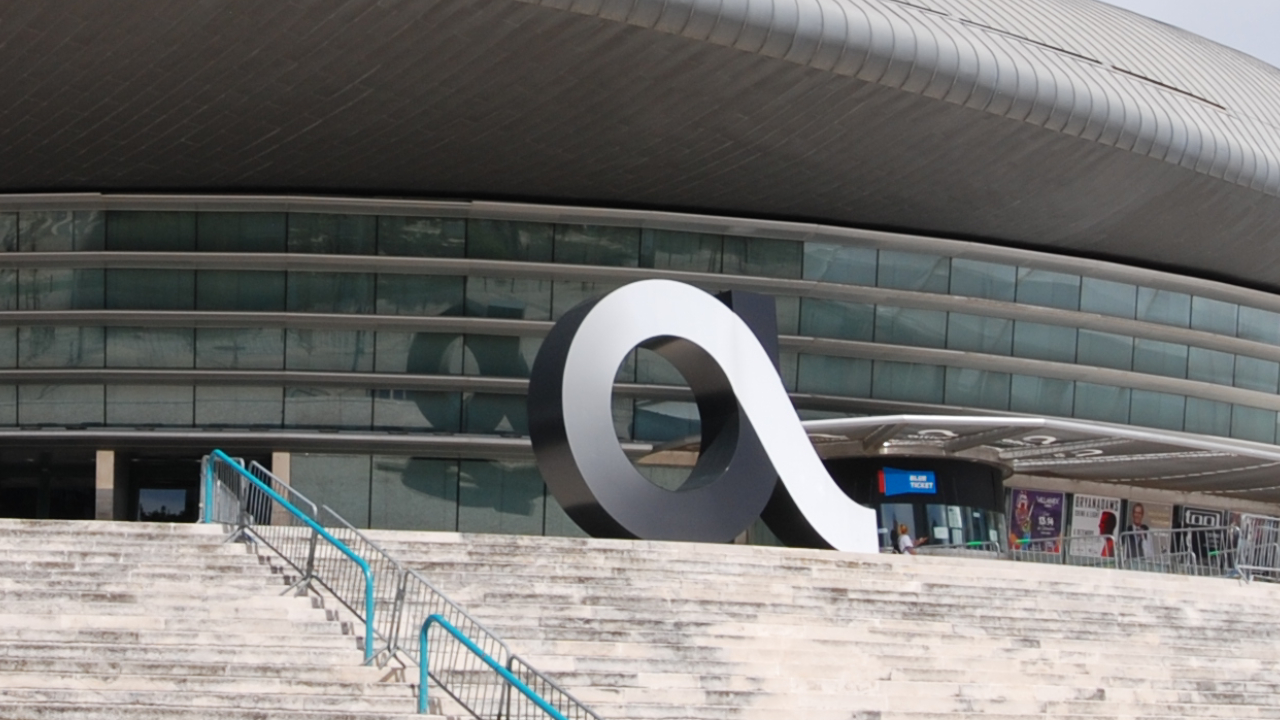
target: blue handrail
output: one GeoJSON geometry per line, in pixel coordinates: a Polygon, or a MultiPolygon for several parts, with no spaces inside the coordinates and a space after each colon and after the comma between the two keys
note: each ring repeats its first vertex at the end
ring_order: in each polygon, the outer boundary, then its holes
{"type": "MultiPolygon", "coordinates": [[[[368,562],[354,552],[325,529],[248,471],[221,450],[214,449],[210,455],[223,461],[281,505],[359,566],[363,573],[365,581],[365,663],[371,662],[374,657],[374,617],[375,599],[373,574],[368,562]]],[[[212,492],[206,495],[208,505],[212,505],[212,492]]]]}
{"type": "Polygon", "coordinates": [[[555,720],[568,720],[565,716],[503,666],[478,647],[474,642],[439,614],[432,614],[424,622],[420,630],[419,643],[419,666],[420,670],[418,704],[418,713],[425,714],[428,710],[428,629],[433,624],[439,625],[504,679],[509,684],[528,698],[555,720]]]}

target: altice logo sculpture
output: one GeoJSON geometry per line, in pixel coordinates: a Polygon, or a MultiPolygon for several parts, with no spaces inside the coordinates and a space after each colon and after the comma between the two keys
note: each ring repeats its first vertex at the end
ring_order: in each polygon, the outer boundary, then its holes
{"type": "Polygon", "coordinates": [[[879,551],[874,511],[853,501],[838,487],[815,452],[794,411],[777,370],[777,327],[772,297],[733,292],[716,297],[691,286],[668,280],[643,280],[573,308],[557,322],[543,344],[533,366],[528,395],[531,437],[539,468],[553,494],[579,526],[596,537],[728,542],[760,516],[786,544],[873,553],[879,551]],[[678,492],[661,489],[639,474],[624,454],[615,436],[611,402],[614,377],[622,361],[637,345],[655,351],[673,364],[689,382],[702,420],[701,453],[688,481],[678,492]]]}

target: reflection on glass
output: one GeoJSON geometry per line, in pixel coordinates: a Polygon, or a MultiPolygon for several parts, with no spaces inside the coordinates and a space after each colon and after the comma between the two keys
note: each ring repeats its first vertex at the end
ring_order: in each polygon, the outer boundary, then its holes
{"type": "Polygon", "coordinates": [[[107,309],[120,310],[193,310],[195,305],[195,272],[188,270],[161,270],[107,269],[105,280],[107,309]]]}
{"type": "Polygon", "coordinates": [[[639,259],[639,229],[630,228],[584,225],[557,225],[555,229],[554,250],[555,263],[564,263],[627,267],[637,267],[639,259]]]}
{"type": "Polygon", "coordinates": [[[438,432],[459,432],[461,428],[462,404],[462,393],[418,390],[379,389],[371,392],[374,398],[373,423],[376,429],[412,430],[438,432]]]}
{"type": "Polygon", "coordinates": [[[718,235],[688,232],[645,229],[641,231],[640,267],[694,272],[717,273],[721,271],[723,238],[718,235]]]}
{"type": "Polygon", "coordinates": [[[1130,396],[1130,389],[1077,381],[1075,389],[1074,416],[1079,418],[1124,424],[1129,422],[1130,396]]]}
{"type": "Polygon", "coordinates": [[[203,427],[280,427],[283,422],[284,391],[282,387],[230,386],[199,385],[195,389],[195,425],[203,427]]]}
{"type": "Polygon", "coordinates": [[[304,388],[290,387],[285,389],[285,402],[284,423],[286,427],[326,428],[331,429],[370,429],[372,424],[372,398],[367,390],[355,388],[304,388]]]}
{"type": "Polygon", "coordinates": [[[474,317],[535,320],[548,320],[551,316],[552,282],[548,280],[511,278],[467,277],[466,282],[466,315],[474,317]]]}
{"type": "Polygon", "coordinates": [[[459,490],[458,531],[465,532],[541,535],[544,529],[544,486],[536,466],[530,462],[490,461],[465,460],[460,463],[459,490]]]}
{"type": "Polygon", "coordinates": [[[1051,325],[1018,320],[1014,324],[1013,355],[1019,357],[1070,363],[1075,362],[1077,333],[1076,328],[1051,325]]]}
{"type": "Polygon", "coordinates": [[[374,255],[376,247],[376,217],[365,215],[322,214],[291,213],[288,218],[288,251],[296,253],[347,254],[374,255]]]}
{"type": "Polygon", "coordinates": [[[136,521],[147,522],[190,522],[194,520],[187,508],[188,502],[188,490],[179,488],[139,488],[138,493],[136,521]]]}
{"type": "Polygon", "coordinates": [[[1218,384],[1228,385],[1232,384],[1234,373],[1235,356],[1231,354],[1202,348],[1192,347],[1188,353],[1188,368],[1187,375],[1189,379],[1218,384]]]}
{"type": "Polygon", "coordinates": [[[552,285],[552,320],[557,320],[565,313],[582,302],[591,299],[600,297],[620,287],[624,283],[616,282],[587,282],[570,280],[568,281],[554,281],[552,285]]]}
{"type": "Polygon", "coordinates": [[[1010,374],[964,368],[948,367],[946,371],[945,403],[952,406],[1004,410],[1008,410],[1010,401],[1010,374]]]}
{"type": "Polygon", "coordinates": [[[468,375],[507,377],[527,377],[542,341],[540,338],[474,335],[466,335],[466,355],[464,361],[464,373],[468,375]]]}
{"type": "MultiPolygon", "coordinates": [[[[637,399],[635,403],[633,423],[635,439],[644,441],[665,442],[700,435],[701,431],[700,418],[696,404],[692,402],[665,400],[637,399]]],[[[687,469],[680,477],[688,477],[687,469]]]]}
{"type": "Polygon", "coordinates": [[[1134,342],[1134,362],[1133,369],[1138,372],[1181,378],[1186,378],[1188,350],[1187,346],[1139,338],[1134,342]]]}
{"type": "Polygon", "coordinates": [[[803,271],[803,279],[844,284],[874,286],[876,281],[877,251],[873,248],[809,242],[804,244],[803,271]]]}
{"type": "Polygon", "coordinates": [[[14,426],[18,424],[17,413],[17,386],[13,385],[0,385],[0,426],[14,426]]]}
{"type": "Polygon", "coordinates": [[[1083,365],[1087,365],[1125,370],[1132,370],[1134,338],[1110,333],[1081,329],[1078,334],[1076,363],[1083,365]]]}
{"type": "Polygon", "coordinates": [[[1081,282],[1080,276],[1050,271],[1019,267],[1018,274],[1017,295],[1016,299],[1018,303],[1072,310],[1079,310],[1081,282]]]}
{"type": "Polygon", "coordinates": [[[1191,328],[1222,335],[1232,336],[1236,334],[1239,307],[1234,304],[1197,296],[1192,298],[1191,317],[1191,328]]]}
{"type": "Polygon", "coordinates": [[[901,251],[881,250],[879,254],[877,284],[882,287],[937,293],[947,293],[950,285],[949,277],[950,265],[949,258],[901,251]]]}
{"type": "MultiPolygon", "coordinates": [[[[18,272],[19,295],[18,308],[24,310],[52,310],[103,309],[105,274],[102,269],[25,269],[18,272]]],[[[0,274],[0,283],[5,279],[0,274]]]]}
{"type": "Polygon", "coordinates": [[[100,385],[47,385],[26,384],[19,386],[18,424],[23,426],[36,425],[71,426],[102,425],[104,421],[104,387],[100,385]]]}
{"type": "Polygon", "coordinates": [[[286,274],[282,271],[236,271],[202,270],[197,272],[196,283],[196,306],[198,310],[254,312],[278,312],[286,309],[285,296],[286,274]]]}
{"type": "Polygon", "coordinates": [[[1135,285],[1094,278],[1084,277],[1081,282],[1080,311],[1131,319],[1136,316],[1137,298],[1137,289],[1135,285]]]}
{"type": "Polygon", "coordinates": [[[459,258],[465,256],[466,225],[464,220],[417,217],[378,216],[378,254],[383,255],[429,257],[452,257],[459,258]]]}
{"type": "Polygon", "coordinates": [[[196,333],[196,348],[195,359],[197,368],[220,369],[245,369],[276,370],[284,368],[284,330],[277,328],[197,328],[196,333]]]}
{"type": "Polygon", "coordinates": [[[298,370],[367,372],[372,371],[374,348],[374,333],[366,331],[287,329],[285,356],[287,369],[298,370]]]}
{"type": "Polygon", "coordinates": [[[874,361],[873,367],[872,396],[878,399],[939,404],[943,402],[945,382],[945,369],[938,366],[886,361],[874,361]]]}
{"type": "Polygon", "coordinates": [[[496,220],[474,220],[467,221],[467,256],[471,258],[498,260],[538,262],[551,262],[553,255],[553,228],[552,224],[496,220]]]}
{"type": "Polygon", "coordinates": [[[463,412],[463,431],[469,433],[529,436],[526,396],[491,393],[475,393],[464,397],[463,412]]]}
{"type": "Polygon", "coordinates": [[[797,279],[803,275],[803,243],[767,238],[724,237],[723,246],[722,272],[726,274],[797,279]]]}
{"type": "Polygon", "coordinates": [[[377,313],[387,315],[450,316],[463,314],[464,278],[458,277],[379,274],[377,278],[377,313]]]}
{"type": "Polygon", "coordinates": [[[374,312],[374,275],[367,273],[321,273],[289,271],[287,283],[287,307],[290,312],[334,313],[349,314],[374,312]]]}
{"type": "Polygon", "coordinates": [[[1246,356],[1236,356],[1234,383],[1236,387],[1274,394],[1277,390],[1277,381],[1280,376],[1280,363],[1246,356]]]}
{"type": "Polygon", "coordinates": [[[1071,417],[1074,398],[1074,381],[1020,375],[1012,375],[1011,388],[1010,410],[1015,412],[1062,417],[1071,417]]]}
{"type": "Polygon", "coordinates": [[[465,349],[463,335],[428,333],[402,333],[379,331],[376,335],[376,372],[423,374],[431,375],[444,374],[462,374],[465,349]]]}
{"type": "MultiPolygon", "coordinates": [[[[52,368],[103,367],[105,362],[105,333],[102,327],[22,327],[17,329],[18,367],[33,368],[43,367],[52,368]]],[[[12,329],[0,329],[1,347],[7,346],[11,350],[14,344],[12,329]]]]}
{"type": "Polygon", "coordinates": [[[949,313],[946,337],[948,349],[999,355],[1008,355],[1012,353],[1013,321],[1007,319],[986,317],[953,312],[949,313]]]}
{"type": "Polygon", "coordinates": [[[890,307],[891,306],[876,306],[875,341],[881,343],[941,348],[946,345],[947,315],[945,311],[890,307]]]}
{"type": "Polygon", "coordinates": [[[1017,269],[1013,266],[954,257],[951,261],[950,274],[950,294],[1010,302],[1014,301],[1017,278],[1017,269]]]}
{"type": "Polygon", "coordinates": [[[659,354],[646,348],[636,348],[635,374],[636,382],[643,384],[652,384],[678,386],[688,386],[687,382],[676,367],[659,354]]]}
{"type": "Polygon", "coordinates": [[[333,455],[294,453],[291,457],[291,485],[302,494],[318,504],[329,505],[338,514],[358,528],[369,528],[372,457],[365,455],[333,455]]]}
{"type": "Polygon", "coordinates": [[[49,252],[100,251],[104,249],[105,238],[103,213],[99,211],[32,211],[20,213],[18,225],[18,249],[23,252],[49,252]]]}
{"type": "Polygon", "coordinates": [[[803,393],[824,394],[866,398],[871,396],[872,361],[859,358],[848,358],[819,355],[812,355],[801,353],[798,359],[797,391],[803,393]]]}
{"type": "Polygon", "coordinates": [[[371,527],[378,528],[429,531],[456,531],[458,518],[458,461],[452,460],[374,455],[372,463],[372,481],[370,501],[371,527]]]}
{"type": "Polygon", "coordinates": [[[1131,391],[1130,423],[1144,426],[1178,431],[1183,429],[1183,422],[1187,398],[1177,395],[1136,389],[1131,391]]]}
{"type": "Polygon", "coordinates": [[[1222,436],[1229,436],[1231,420],[1231,404],[1199,398],[1188,397],[1186,401],[1186,412],[1184,424],[1184,430],[1188,432],[1222,436]]]}
{"type": "Polygon", "coordinates": [[[795,335],[799,333],[800,311],[800,298],[793,296],[774,296],[778,331],[779,335],[795,335]]]}
{"type": "Polygon", "coordinates": [[[1188,327],[1190,323],[1191,297],[1187,294],[1144,287],[1139,287],[1138,295],[1137,320],[1184,327],[1188,327]]]}
{"type": "Polygon", "coordinates": [[[106,250],[114,251],[194,251],[196,247],[196,214],[191,212],[122,211],[107,211],[106,216],[106,250]]]}
{"type": "Polygon", "coordinates": [[[194,417],[194,394],[191,386],[137,385],[107,385],[106,390],[106,421],[108,425],[141,427],[170,426],[191,427],[194,417]]]}
{"type": "Polygon", "coordinates": [[[1239,308],[1237,334],[1241,338],[1274,345],[1280,345],[1280,314],[1260,309],[1243,306],[1239,308]]]}
{"type": "Polygon", "coordinates": [[[259,252],[282,253],[286,248],[286,214],[276,212],[202,212],[197,215],[197,243],[199,251],[210,252],[259,252]]]}
{"type": "Polygon", "coordinates": [[[194,368],[194,329],[188,328],[107,327],[106,332],[106,367],[129,368],[194,368]]]}
{"type": "Polygon", "coordinates": [[[1265,443],[1274,443],[1276,436],[1276,425],[1277,413],[1273,411],[1238,405],[1232,405],[1231,437],[1265,443]]]}

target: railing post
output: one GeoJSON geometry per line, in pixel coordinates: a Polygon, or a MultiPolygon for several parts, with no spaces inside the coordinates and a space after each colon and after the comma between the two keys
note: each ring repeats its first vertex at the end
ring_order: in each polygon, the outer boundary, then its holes
{"type": "Polygon", "coordinates": [[[320,534],[313,529],[311,529],[308,552],[302,585],[304,591],[310,588],[310,583],[314,575],[316,551],[320,534]]]}
{"type": "Polygon", "coordinates": [[[396,591],[391,618],[387,651],[389,657],[395,654],[399,648],[399,634],[404,612],[404,605],[408,572],[397,567],[396,591]]]}

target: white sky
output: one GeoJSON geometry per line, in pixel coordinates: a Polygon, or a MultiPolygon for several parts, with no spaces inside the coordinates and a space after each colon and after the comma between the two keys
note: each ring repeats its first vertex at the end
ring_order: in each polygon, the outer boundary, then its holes
{"type": "Polygon", "coordinates": [[[1189,31],[1254,56],[1276,67],[1280,67],[1280,42],[1277,38],[1277,32],[1280,28],[1280,0],[1104,0],[1109,3],[1189,31]]]}

